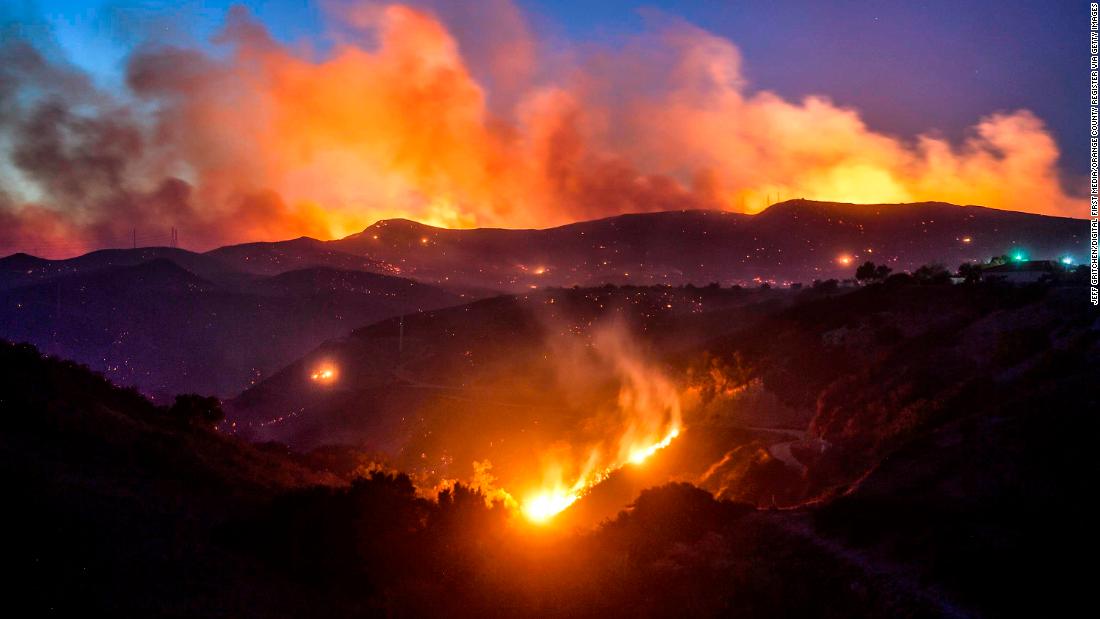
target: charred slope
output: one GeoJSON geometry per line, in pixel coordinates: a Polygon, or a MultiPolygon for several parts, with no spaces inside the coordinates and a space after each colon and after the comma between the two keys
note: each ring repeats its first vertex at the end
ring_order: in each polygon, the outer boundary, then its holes
{"type": "Polygon", "coordinates": [[[118,384],[138,386],[144,393],[165,398],[186,390],[225,395],[242,389],[329,338],[338,337],[358,325],[392,315],[433,309],[459,302],[458,296],[424,284],[378,274],[317,269],[288,273],[270,278],[249,278],[230,284],[203,278],[164,258],[132,266],[110,267],[52,278],[48,281],[6,290],[0,302],[0,335],[14,341],[29,341],[56,355],[75,359],[103,372],[118,384]]]}

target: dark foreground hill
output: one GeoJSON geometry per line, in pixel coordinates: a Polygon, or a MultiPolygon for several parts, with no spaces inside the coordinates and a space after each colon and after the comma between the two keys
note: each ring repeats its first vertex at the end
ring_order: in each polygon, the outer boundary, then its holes
{"type": "Polygon", "coordinates": [[[22,273],[34,282],[0,291],[0,338],[30,342],[51,353],[88,364],[118,384],[138,386],[144,393],[165,398],[186,390],[219,395],[236,393],[327,339],[340,336],[362,324],[389,316],[443,307],[461,301],[458,296],[435,287],[399,278],[360,271],[344,271],[317,267],[265,277],[230,271],[208,257],[167,249],[168,256],[130,265],[128,260],[142,256],[143,249],[113,256],[124,265],[112,266],[86,258],[67,265],[48,263],[22,273]],[[194,272],[181,265],[195,266],[194,272]]]}
{"type": "Polygon", "coordinates": [[[119,616],[239,616],[252,613],[277,616],[286,598],[272,599],[272,587],[260,582],[259,563],[226,551],[212,542],[215,527],[226,519],[262,505],[291,488],[336,482],[335,477],[306,468],[283,455],[258,449],[158,408],[133,391],[120,389],[73,362],[44,358],[30,345],[14,345],[0,340],[0,472],[5,494],[5,607],[11,616],[68,616],[105,614],[119,616]]]}

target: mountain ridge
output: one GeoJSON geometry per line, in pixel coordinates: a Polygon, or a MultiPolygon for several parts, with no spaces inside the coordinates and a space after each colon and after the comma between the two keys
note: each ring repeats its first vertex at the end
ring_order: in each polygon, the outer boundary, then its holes
{"type": "Polygon", "coordinates": [[[899,204],[861,204],[795,199],[777,203],[754,215],[713,210],[687,210],[624,214],[539,229],[480,228],[464,229],[441,228],[402,218],[381,220],[347,237],[325,241],[303,236],[290,240],[227,245],[200,254],[176,248],[103,250],[60,261],[43,261],[22,253],[0,259],[0,288],[49,278],[67,270],[83,270],[165,256],[213,281],[271,275],[311,267],[326,267],[399,276],[480,296],[542,287],[605,284],[671,285],[711,283],[753,285],[766,281],[777,284],[850,277],[855,264],[868,260],[889,265],[894,271],[911,270],[933,261],[951,268],[1019,250],[1043,259],[1086,255],[1088,240],[1086,220],[931,201],[899,204]]]}

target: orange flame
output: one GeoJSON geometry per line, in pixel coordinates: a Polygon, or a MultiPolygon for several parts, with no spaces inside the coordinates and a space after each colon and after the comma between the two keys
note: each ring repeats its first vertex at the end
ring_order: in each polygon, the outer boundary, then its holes
{"type": "Polygon", "coordinates": [[[596,472],[581,476],[568,489],[557,487],[537,492],[525,500],[522,505],[523,514],[531,521],[537,523],[545,523],[583,497],[599,484],[608,478],[611,474],[629,464],[640,465],[651,456],[667,446],[680,435],[680,428],[673,428],[666,436],[656,443],[638,448],[633,451],[626,462],[620,462],[596,472]]]}
{"type": "Polygon", "coordinates": [[[616,323],[596,329],[591,346],[601,363],[610,364],[619,378],[620,386],[614,418],[593,425],[604,430],[607,425],[617,438],[613,443],[598,442],[589,448],[587,458],[580,467],[571,467],[567,459],[554,456],[544,473],[544,482],[540,488],[529,493],[521,503],[521,511],[532,523],[546,522],[587,494],[616,471],[628,465],[640,465],[659,451],[669,446],[682,432],[681,402],[678,390],[671,380],[644,357],[622,324],[616,323]],[[569,470],[578,471],[570,476],[569,470]]]}
{"type": "Polygon", "coordinates": [[[331,365],[324,365],[317,368],[310,374],[310,379],[315,382],[325,384],[331,383],[335,381],[337,377],[337,371],[335,367],[331,365]]]}

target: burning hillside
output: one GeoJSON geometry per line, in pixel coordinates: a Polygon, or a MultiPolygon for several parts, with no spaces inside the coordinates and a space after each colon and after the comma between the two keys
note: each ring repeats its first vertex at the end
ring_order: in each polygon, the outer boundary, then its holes
{"type": "MultiPolygon", "coordinates": [[[[601,440],[579,449],[566,446],[542,457],[547,461],[542,482],[536,489],[525,494],[521,504],[524,515],[536,522],[545,521],[567,508],[616,471],[627,465],[640,465],[679,436],[683,423],[680,398],[676,386],[653,365],[646,361],[624,326],[616,324],[598,328],[591,340],[597,363],[611,367],[620,384],[615,409],[603,419],[586,419],[581,422],[586,429],[602,434],[601,440]]],[[[564,371],[574,374],[591,370],[573,365],[564,371]]],[[[561,384],[578,384],[580,377],[572,377],[561,384]]],[[[565,355],[557,358],[575,359],[575,355],[565,355]]]]}
{"type": "Polygon", "coordinates": [[[303,450],[324,443],[356,444],[387,453],[390,464],[413,475],[421,488],[440,488],[458,481],[471,484],[520,508],[534,520],[544,519],[569,506],[621,468],[647,468],[646,461],[674,443],[686,431],[691,399],[685,384],[668,371],[653,338],[670,325],[699,314],[705,308],[736,308],[784,298],[780,291],[662,289],[547,291],[516,298],[503,297],[372,326],[341,342],[333,342],[237,399],[230,414],[247,436],[285,441],[303,450]],[[339,377],[328,384],[320,382],[325,370],[339,377]],[[492,481],[478,471],[492,469],[492,481]]]}

